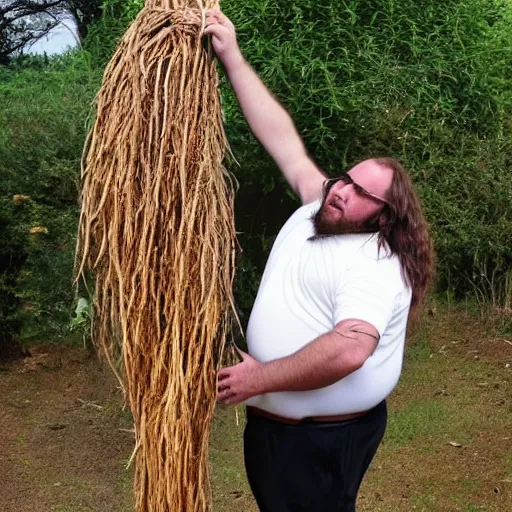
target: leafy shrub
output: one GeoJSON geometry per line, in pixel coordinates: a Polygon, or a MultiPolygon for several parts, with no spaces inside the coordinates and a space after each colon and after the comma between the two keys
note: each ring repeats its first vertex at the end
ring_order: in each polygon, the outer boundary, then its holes
{"type": "MultiPolygon", "coordinates": [[[[470,294],[501,307],[510,305],[512,291],[510,269],[512,261],[512,188],[510,155],[512,138],[512,78],[510,41],[512,34],[512,6],[506,1],[476,0],[437,2],[412,0],[363,2],[358,0],[324,1],[247,0],[222,2],[225,10],[235,23],[243,52],[261,77],[292,115],[312,157],[332,176],[371,156],[395,156],[409,169],[420,193],[435,240],[438,259],[438,290],[449,290],[460,297],[470,294]]],[[[234,154],[242,166],[231,166],[241,183],[237,221],[249,262],[263,262],[270,238],[298,202],[291,201],[275,167],[252,137],[225,80],[223,86],[227,130],[234,154]]]]}
{"type": "Polygon", "coordinates": [[[72,270],[78,212],[77,200],[79,176],[79,163],[86,132],[86,122],[93,96],[99,84],[100,72],[91,69],[87,54],[82,53],[46,60],[33,58],[10,68],[0,68],[0,224],[2,228],[2,247],[0,251],[0,295],[6,303],[2,310],[10,312],[0,324],[0,330],[17,334],[22,326],[24,336],[62,334],[68,323],[73,304],[72,270]]]}
{"type": "MultiPolygon", "coordinates": [[[[474,296],[497,307],[510,309],[512,297],[512,188],[511,172],[512,110],[512,77],[510,41],[512,36],[512,8],[508,0],[474,0],[435,2],[428,0],[329,1],[325,0],[223,0],[222,7],[235,23],[243,53],[293,117],[313,159],[332,176],[371,156],[395,156],[409,169],[421,195],[434,237],[438,258],[438,290],[460,297],[474,296]]],[[[106,0],[103,20],[91,27],[83,51],[52,59],[29,58],[0,70],[0,227],[3,241],[0,251],[0,331],[16,333],[23,324],[25,335],[62,332],[72,312],[71,276],[78,210],[76,202],[80,160],[91,102],[100,82],[101,67],[108,61],[120,36],[141,7],[141,0],[106,0]]],[[[276,167],[251,134],[225,77],[220,77],[228,136],[236,159],[227,163],[240,182],[236,205],[237,228],[242,249],[235,291],[242,319],[246,322],[273,237],[299,202],[287,188],[276,167]]]]}

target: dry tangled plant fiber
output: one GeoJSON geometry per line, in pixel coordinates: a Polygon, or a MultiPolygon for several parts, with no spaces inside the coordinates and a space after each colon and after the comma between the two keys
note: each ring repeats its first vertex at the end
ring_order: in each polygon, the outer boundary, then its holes
{"type": "Polygon", "coordinates": [[[151,0],[147,4],[125,34],[106,70],[97,99],[97,117],[84,151],[82,178],[82,204],[77,251],[77,276],[90,270],[95,276],[94,338],[101,352],[118,372],[135,422],[135,499],[137,512],[187,512],[211,510],[208,450],[210,427],[216,396],[216,374],[228,326],[228,312],[231,306],[235,251],[232,180],[222,166],[227,144],[223,129],[215,63],[202,38],[206,9],[213,6],[197,0],[151,0]]]}

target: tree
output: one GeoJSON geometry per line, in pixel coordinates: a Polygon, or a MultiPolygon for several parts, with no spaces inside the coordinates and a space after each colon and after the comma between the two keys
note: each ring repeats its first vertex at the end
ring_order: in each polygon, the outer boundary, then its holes
{"type": "MultiPolygon", "coordinates": [[[[72,18],[75,24],[78,37],[81,43],[85,39],[89,31],[90,25],[102,19],[104,8],[104,0],[0,0],[0,65],[7,65],[15,55],[20,53],[31,44],[47,34],[68,17],[72,18]]],[[[122,16],[124,12],[123,2],[117,1],[107,3],[110,16],[122,16]]]]}
{"type": "Polygon", "coordinates": [[[0,0],[0,65],[7,65],[16,54],[20,52],[29,44],[39,39],[45,35],[54,27],[59,23],[58,13],[59,13],[62,0],[0,0]]]}
{"type": "Polygon", "coordinates": [[[99,20],[103,13],[103,0],[65,0],[62,2],[63,10],[69,13],[75,19],[78,35],[82,42],[87,35],[89,27],[92,23],[99,20]]]}

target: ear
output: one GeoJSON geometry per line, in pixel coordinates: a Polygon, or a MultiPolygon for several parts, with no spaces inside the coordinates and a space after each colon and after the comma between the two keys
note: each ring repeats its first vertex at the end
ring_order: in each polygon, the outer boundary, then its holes
{"type": "Polygon", "coordinates": [[[391,221],[390,214],[388,207],[384,206],[378,217],[378,222],[380,231],[385,230],[389,227],[391,221]]]}
{"type": "Polygon", "coordinates": [[[388,208],[385,206],[379,214],[379,226],[381,227],[386,225],[389,224],[390,218],[389,212],[388,208]]]}

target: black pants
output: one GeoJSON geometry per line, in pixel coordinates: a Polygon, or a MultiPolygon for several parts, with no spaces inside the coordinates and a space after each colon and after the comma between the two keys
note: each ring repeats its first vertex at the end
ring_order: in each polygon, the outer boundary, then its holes
{"type": "Polygon", "coordinates": [[[383,437],[387,420],[386,404],[384,400],[366,415],[359,418],[333,423],[304,422],[297,425],[288,425],[257,416],[249,415],[244,434],[244,452],[247,475],[251,488],[261,512],[354,512],[357,493],[364,475],[383,437]]]}

